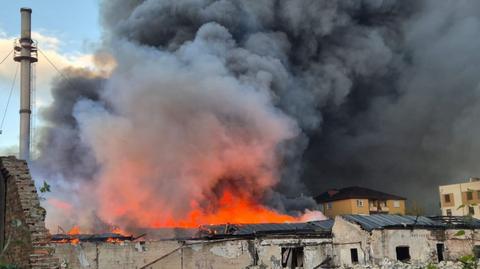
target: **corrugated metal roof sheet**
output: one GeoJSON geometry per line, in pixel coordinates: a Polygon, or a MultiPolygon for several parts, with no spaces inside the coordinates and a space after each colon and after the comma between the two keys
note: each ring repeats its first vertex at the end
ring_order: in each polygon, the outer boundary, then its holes
{"type": "Polygon", "coordinates": [[[375,215],[342,215],[343,218],[350,222],[359,224],[364,230],[371,231],[375,229],[394,228],[410,228],[415,227],[432,228],[445,228],[445,224],[422,216],[409,216],[395,215],[377,214],[375,215]]]}
{"type": "Polygon", "coordinates": [[[480,220],[477,219],[470,216],[430,216],[428,218],[443,224],[446,225],[447,229],[450,228],[454,228],[454,229],[458,228],[460,229],[464,228],[469,229],[476,229],[480,228],[480,220]]]}
{"type": "Polygon", "coordinates": [[[321,234],[330,233],[334,222],[333,220],[324,220],[322,221],[317,221],[301,223],[275,223],[253,224],[235,224],[213,225],[208,225],[200,227],[199,237],[212,236],[244,236],[266,234],[321,234]]]}

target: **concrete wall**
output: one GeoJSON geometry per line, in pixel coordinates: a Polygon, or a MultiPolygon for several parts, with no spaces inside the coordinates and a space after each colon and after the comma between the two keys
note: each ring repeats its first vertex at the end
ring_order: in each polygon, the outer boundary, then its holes
{"type": "Polygon", "coordinates": [[[475,246],[480,246],[480,231],[474,230],[461,230],[466,233],[460,236],[456,235],[459,230],[451,229],[444,230],[426,229],[381,229],[368,232],[364,230],[358,225],[347,221],[341,217],[336,217],[332,232],[334,236],[333,241],[335,264],[347,266],[352,266],[350,248],[358,248],[359,264],[380,264],[383,259],[397,260],[396,248],[400,246],[408,246],[412,263],[426,263],[438,261],[437,244],[444,244],[444,249],[443,255],[445,260],[454,261],[463,256],[472,254],[472,251],[475,246]]]}
{"type": "MultiPolygon", "coordinates": [[[[370,215],[370,201],[367,199],[346,199],[342,200],[330,202],[332,206],[331,210],[326,208],[328,203],[322,203],[322,211],[324,215],[330,218],[334,218],[337,216],[347,214],[357,214],[370,215]],[[364,205],[359,207],[357,201],[362,201],[364,205]]],[[[388,214],[398,214],[405,215],[405,200],[386,200],[387,205],[385,209],[388,214]],[[398,202],[398,207],[393,206],[395,202],[398,202]]],[[[375,211],[378,209],[375,207],[373,210],[375,211]]]]}
{"type": "Polygon", "coordinates": [[[369,263],[378,264],[385,258],[392,260],[397,260],[396,251],[396,247],[403,246],[408,246],[412,262],[428,262],[437,260],[436,246],[437,242],[442,242],[440,237],[434,232],[430,230],[420,229],[396,229],[374,230],[370,232],[365,231],[358,225],[347,221],[340,217],[336,217],[334,227],[333,225],[334,243],[334,251],[336,255],[336,263],[340,265],[348,266],[352,265],[351,259],[350,248],[358,248],[359,263],[364,264],[369,263]]]}
{"type": "Polygon", "coordinates": [[[350,201],[352,209],[352,213],[350,214],[363,214],[368,215],[370,211],[369,208],[369,200],[367,199],[351,199],[348,201],[350,201]],[[358,200],[359,200],[363,202],[363,206],[359,207],[357,201],[358,200]]]}
{"type": "Polygon", "coordinates": [[[176,251],[182,244],[176,241],[162,241],[160,242],[145,242],[145,244],[130,242],[126,242],[121,244],[99,243],[81,243],[76,245],[66,244],[59,244],[55,245],[55,255],[59,258],[62,268],[88,268],[97,269],[102,268],[122,269],[139,268],[152,262],[159,258],[164,257],[160,262],[153,265],[148,268],[181,268],[180,251],[176,251]]]}
{"type": "Polygon", "coordinates": [[[449,260],[455,260],[463,256],[472,254],[472,251],[475,246],[480,246],[480,231],[474,230],[461,230],[466,233],[460,236],[456,235],[459,230],[452,229],[445,232],[445,258],[449,260]]]}
{"type": "Polygon", "coordinates": [[[265,239],[255,239],[204,241],[177,241],[173,240],[144,242],[125,242],[121,244],[99,243],[81,243],[77,245],[63,244],[57,244],[55,253],[65,268],[122,269],[141,268],[149,264],[148,268],[157,269],[172,268],[191,269],[209,269],[218,268],[227,269],[250,268],[266,268],[281,269],[281,248],[290,246],[297,247],[301,246],[304,250],[304,268],[314,268],[323,262],[328,257],[332,257],[332,247],[330,239],[320,239],[272,238],[265,239]]]}
{"type": "Polygon", "coordinates": [[[405,204],[405,200],[387,200],[387,206],[389,210],[389,214],[396,214],[405,215],[406,208],[405,204]],[[399,207],[395,207],[394,205],[395,201],[397,201],[399,205],[399,207]]]}
{"type": "MultiPolygon", "coordinates": [[[[327,206],[328,203],[324,203],[323,207],[325,216],[330,217],[328,218],[333,218],[338,215],[345,214],[351,214],[352,210],[352,202],[349,200],[341,200],[339,201],[335,201],[331,202],[332,207],[329,209],[327,206]]],[[[367,205],[368,207],[368,202],[367,205]]]]}
{"type": "Polygon", "coordinates": [[[371,249],[372,261],[376,263],[380,262],[385,258],[392,260],[397,260],[396,248],[404,246],[409,247],[409,252],[412,262],[421,262],[437,261],[436,244],[439,242],[430,230],[419,229],[409,230],[410,229],[392,230],[376,230],[372,231],[371,239],[371,249]]]}
{"type": "Polygon", "coordinates": [[[333,246],[334,258],[335,264],[345,266],[352,266],[351,253],[351,249],[356,248],[358,253],[359,259],[359,264],[366,264],[369,262],[370,258],[369,233],[362,229],[360,226],[347,221],[341,217],[336,217],[335,222],[332,228],[333,238],[333,246]]]}

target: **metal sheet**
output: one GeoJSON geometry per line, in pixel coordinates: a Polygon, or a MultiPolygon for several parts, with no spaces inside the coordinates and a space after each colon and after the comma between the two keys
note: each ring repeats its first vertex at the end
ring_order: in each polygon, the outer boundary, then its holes
{"type": "Polygon", "coordinates": [[[416,227],[439,228],[443,228],[446,226],[441,223],[423,216],[407,216],[397,215],[377,214],[375,215],[342,215],[343,218],[350,222],[359,224],[362,228],[368,231],[371,231],[375,229],[394,228],[409,228],[416,227]]]}

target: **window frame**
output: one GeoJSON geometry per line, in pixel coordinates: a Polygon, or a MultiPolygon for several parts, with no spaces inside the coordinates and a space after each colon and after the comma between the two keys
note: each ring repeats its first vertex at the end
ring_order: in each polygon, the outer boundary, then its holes
{"type": "Polygon", "coordinates": [[[450,194],[445,194],[443,195],[444,199],[444,203],[451,203],[450,194]]]}
{"type": "Polygon", "coordinates": [[[363,208],[365,203],[364,204],[364,200],[360,199],[358,199],[356,200],[357,204],[357,207],[359,207],[363,208]]]}

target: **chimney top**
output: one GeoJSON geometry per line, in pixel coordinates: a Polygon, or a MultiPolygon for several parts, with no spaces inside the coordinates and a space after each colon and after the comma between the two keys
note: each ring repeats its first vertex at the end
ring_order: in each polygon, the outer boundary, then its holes
{"type": "Polygon", "coordinates": [[[27,12],[32,13],[32,10],[33,9],[24,7],[19,10],[22,12],[27,12]]]}

